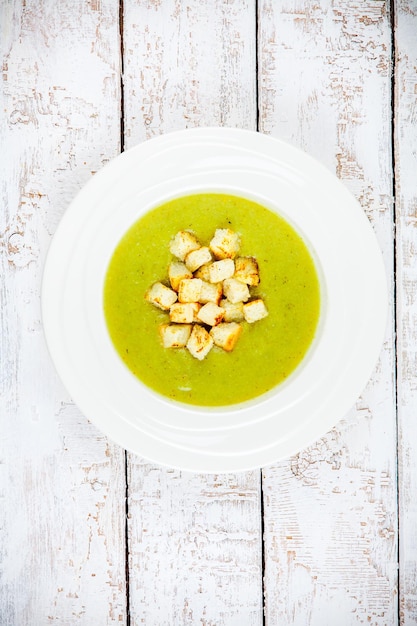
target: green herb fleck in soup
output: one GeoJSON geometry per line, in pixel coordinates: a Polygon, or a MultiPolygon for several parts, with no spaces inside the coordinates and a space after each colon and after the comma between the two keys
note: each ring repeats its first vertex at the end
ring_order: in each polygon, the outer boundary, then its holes
{"type": "Polygon", "coordinates": [[[314,337],[320,312],[320,287],[314,262],[302,238],[284,219],[261,205],[240,197],[210,193],[178,198],[148,212],[132,226],[119,243],[110,261],[104,286],[104,310],[109,332],[115,348],[126,365],[142,382],[161,394],[178,401],[201,406],[221,406],[242,402],[263,394],[285,380],[303,359],[314,337]],[[199,353],[201,340],[205,342],[199,353]]]}

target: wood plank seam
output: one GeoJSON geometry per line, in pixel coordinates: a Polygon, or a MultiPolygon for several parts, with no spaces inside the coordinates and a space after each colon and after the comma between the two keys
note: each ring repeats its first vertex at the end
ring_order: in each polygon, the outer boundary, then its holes
{"type": "MultiPolygon", "coordinates": [[[[266,626],[265,597],[266,599],[265,578],[266,552],[265,539],[264,508],[263,473],[261,467],[259,476],[260,486],[260,547],[261,553],[260,558],[261,572],[262,614],[261,612],[262,626],[266,626]]],[[[259,0],[255,0],[255,60],[256,82],[256,99],[255,103],[256,115],[256,131],[260,132],[261,123],[260,120],[260,94],[262,87],[260,77],[260,52],[259,48],[260,44],[260,11],[259,0]]]]}
{"type": "Polygon", "coordinates": [[[124,45],[124,0],[119,0],[119,35],[120,57],[120,153],[124,152],[125,144],[125,109],[124,86],[124,58],[125,54],[124,45]]]}
{"type": "Polygon", "coordinates": [[[131,622],[130,605],[130,578],[129,555],[129,527],[128,529],[129,521],[129,490],[128,467],[128,454],[125,449],[124,456],[125,489],[125,510],[124,508],[125,516],[124,524],[125,540],[125,582],[126,604],[126,626],[130,626],[131,622]]]}
{"type": "MultiPolygon", "coordinates": [[[[261,89],[260,72],[260,52],[259,48],[260,42],[259,32],[260,30],[259,15],[260,11],[259,4],[259,0],[255,0],[255,61],[256,83],[256,98],[255,102],[256,124],[256,131],[260,133],[260,93],[261,89]]],[[[262,489],[261,491],[261,500],[262,498],[262,489]]]]}
{"type": "MultiPolygon", "coordinates": [[[[125,518],[124,520],[125,546],[125,582],[126,604],[126,626],[130,626],[131,622],[130,603],[130,578],[129,555],[130,546],[129,545],[129,489],[128,466],[128,454],[126,450],[124,452],[124,473],[125,485],[124,496],[125,500],[124,511],[125,518]]],[[[120,72],[120,86],[119,90],[120,96],[120,153],[123,153],[125,148],[125,112],[124,89],[124,57],[125,53],[124,46],[124,0],[119,0],[119,9],[118,13],[119,25],[120,72]]]]}
{"type": "Polygon", "coordinates": [[[396,251],[396,318],[397,360],[396,369],[398,398],[397,411],[397,482],[398,504],[398,587],[399,609],[398,623],[402,626],[410,626],[417,623],[417,554],[415,536],[417,509],[415,497],[417,476],[415,459],[416,425],[415,419],[416,399],[415,333],[416,323],[415,303],[416,283],[416,271],[415,258],[416,238],[415,221],[417,202],[415,186],[416,154],[416,104],[417,84],[416,80],[417,50],[415,34],[417,22],[417,4],[415,0],[393,0],[393,15],[392,26],[394,63],[394,97],[393,101],[394,115],[394,156],[396,251]]]}
{"type": "Polygon", "coordinates": [[[396,451],[395,466],[397,479],[396,486],[397,532],[396,558],[397,562],[397,572],[396,581],[398,598],[397,605],[397,623],[401,625],[401,607],[400,603],[401,593],[399,569],[400,559],[400,518],[399,514],[400,508],[400,495],[398,479],[399,473],[399,414],[398,410],[399,382],[398,371],[399,363],[398,359],[399,339],[397,309],[397,258],[396,221],[396,168],[395,137],[396,61],[395,21],[396,19],[395,0],[390,0],[389,6],[390,18],[389,22],[390,26],[391,60],[391,79],[390,83],[391,95],[391,138],[392,200],[393,244],[393,248],[392,252],[393,256],[393,322],[394,332],[393,347],[394,379],[393,383],[394,403],[396,426],[396,451]]]}

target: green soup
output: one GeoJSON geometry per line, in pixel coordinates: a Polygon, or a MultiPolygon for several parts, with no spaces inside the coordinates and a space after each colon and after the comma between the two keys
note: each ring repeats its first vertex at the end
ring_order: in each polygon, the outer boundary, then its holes
{"type": "Polygon", "coordinates": [[[285,380],[299,364],[311,344],[317,327],[320,309],[320,287],[314,262],[302,238],[285,220],[261,205],[240,197],[210,193],[178,198],[148,212],[129,229],[116,248],[109,264],[104,287],[104,312],[110,336],[119,355],[129,369],[145,384],[160,394],[181,402],[203,406],[220,406],[243,402],[266,392],[285,380]],[[160,324],[168,323],[168,314],[145,301],[145,293],[153,283],[160,281],[168,285],[168,267],[173,258],[169,250],[170,239],[180,230],[192,230],[203,245],[207,245],[217,228],[230,228],[241,235],[240,256],[255,256],[259,266],[260,284],[250,292],[264,299],[269,315],[253,324],[242,322],[243,330],[233,351],[227,352],[215,346],[203,361],[196,360],[185,348],[167,349],[162,346],[158,329],[160,324]]]}

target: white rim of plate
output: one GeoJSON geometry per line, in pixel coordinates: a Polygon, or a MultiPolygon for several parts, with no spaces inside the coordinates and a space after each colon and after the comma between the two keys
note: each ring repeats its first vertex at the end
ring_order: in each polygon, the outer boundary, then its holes
{"type": "Polygon", "coordinates": [[[285,142],[253,131],[210,127],[173,132],[147,141],[114,158],[88,182],[69,206],[51,242],[44,269],[42,289],[42,316],[47,345],[60,377],[80,410],[104,433],[126,449],[159,464],[190,471],[212,472],[243,471],[270,464],[297,452],[327,432],[346,414],[367,384],[380,352],[386,328],[388,293],[383,258],[372,228],[359,203],[336,177],[312,157],[285,142]],[[315,256],[321,277],[323,314],[315,342],[296,372],[275,390],[245,404],[210,408],[174,403],[150,390],[132,375],[117,355],[106,329],[102,303],[104,278],[112,253],[126,230],[146,212],[172,198],[203,192],[229,193],[259,202],[287,219],[300,232],[315,256]]]}

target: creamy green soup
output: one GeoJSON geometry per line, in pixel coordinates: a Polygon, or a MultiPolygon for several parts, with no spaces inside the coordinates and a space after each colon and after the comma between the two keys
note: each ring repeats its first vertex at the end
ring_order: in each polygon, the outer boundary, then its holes
{"type": "Polygon", "coordinates": [[[116,248],[109,264],[104,287],[104,312],[110,336],[119,355],[129,369],[145,384],[160,394],[181,402],[203,406],[228,405],[248,400],[266,392],[285,380],[301,362],[313,339],[318,323],[320,308],[320,286],[314,262],[302,238],[285,220],[261,205],[240,197],[210,193],[177,198],[148,212],[129,229],[116,248]],[[240,234],[241,240],[240,256],[254,256],[259,264],[260,285],[251,289],[252,294],[263,298],[269,313],[267,317],[253,324],[242,322],[243,330],[234,350],[229,353],[215,346],[203,361],[196,360],[185,348],[167,349],[162,346],[158,329],[160,324],[168,322],[168,315],[145,300],[145,293],[153,283],[161,281],[168,285],[168,267],[173,258],[169,250],[170,239],[180,230],[192,230],[203,245],[207,245],[217,228],[228,228],[240,234]]]}

